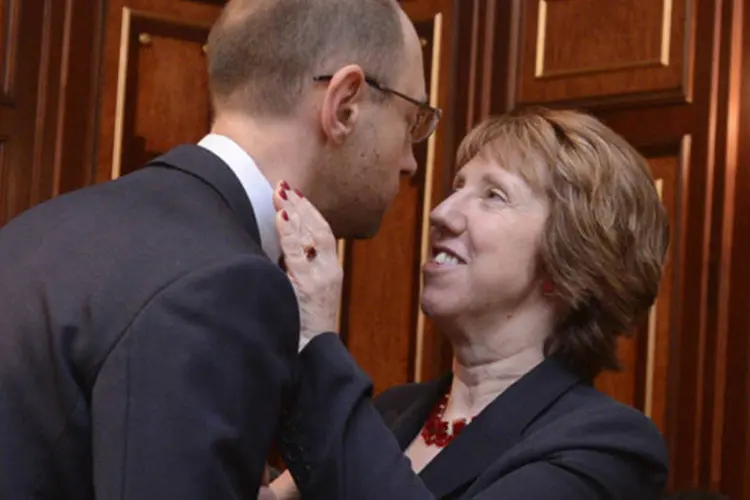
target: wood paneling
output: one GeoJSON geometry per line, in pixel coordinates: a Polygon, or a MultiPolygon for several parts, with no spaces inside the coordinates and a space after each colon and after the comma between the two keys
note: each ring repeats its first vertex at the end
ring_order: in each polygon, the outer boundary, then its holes
{"type": "Polygon", "coordinates": [[[0,166],[0,225],[30,207],[59,193],[85,185],[90,181],[93,162],[96,78],[101,2],[74,0],[4,0],[0,5],[0,142],[4,143],[0,166]]]}
{"type": "Polygon", "coordinates": [[[38,124],[37,113],[39,97],[40,66],[46,65],[46,61],[42,61],[43,45],[45,8],[50,8],[43,0],[29,0],[22,9],[17,1],[3,2],[3,28],[4,40],[2,53],[3,71],[2,81],[3,99],[0,105],[0,132],[4,145],[4,164],[0,196],[0,225],[30,205],[34,154],[36,129],[38,124]],[[37,63],[17,65],[19,58],[37,63]],[[22,49],[19,54],[17,47],[22,49]]]}
{"type": "Polygon", "coordinates": [[[175,18],[162,17],[125,8],[122,17],[122,42],[119,57],[118,93],[113,160],[112,178],[126,174],[140,167],[153,158],[182,143],[198,142],[210,129],[210,108],[204,47],[211,24],[185,22],[175,18]]]}
{"type": "Polygon", "coordinates": [[[209,129],[209,103],[206,80],[206,64],[202,48],[211,25],[218,16],[223,2],[209,2],[162,0],[109,0],[106,22],[107,28],[102,65],[103,74],[97,170],[97,181],[105,181],[139,167],[146,161],[174,146],[199,140],[209,129]]]}
{"type": "Polygon", "coordinates": [[[670,319],[674,297],[674,257],[678,250],[679,238],[675,238],[677,215],[682,211],[678,203],[681,198],[679,179],[684,175],[689,141],[684,141],[682,145],[674,145],[672,154],[652,156],[645,152],[649,159],[656,185],[668,214],[672,235],[659,293],[654,305],[631,337],[621,339],[618,352],[623,368],[621,372],[605,372],[597,378],[595,386],[618,400],[641,410],[654,421],[663,433],[666,429],[668,381],[671,338],[673,331],[670,319]]]}
{"type": "Polygon", "coordinates": [[[18,24],[20,16],[19,0],[2,0],[0,3],[0,100],[6,100],[10,101],[12,97],[14,81],[16,60],[16,54],[18,39],[18,24]]]}
{"type": "Polygon", "coordinates": [[[750,306],[750,144],[750,31],[750,7],[741,0],[726,3],[721,17],[731,36],[727,37],[725,54],[726,88],[721,90],[720,97],[722,104],[718,111],[720,117],[718,131],[725,140],[720,143],[719,154],[723,156],[719,172],[723,181],[716,184],[717,202],[721,208],[714,217],[716,266],[715,271],[717,293],[709,308],[715,316],[716,346],[708,358],[714,361],[711,384],[714,389],[712,421],[709,431],[704,433],[705,448],[710,450],[711,468],[704,481],[720,487],[731,499],[750,499],[750,384],[750,306]]]}
{"type": "Polygon", "coordinates": [[[521,104],[556,102],[584,103],[587,107],[622,102],[662,101],[683,102],[690,99],[689,77],[689,48],[693,41],[690,28],[692,16],[688,10],[689,0],[619,0],[615,2],[602,2],[598,0],[523,0],[520,14],[517,94],[516,101],[521,104]]]}

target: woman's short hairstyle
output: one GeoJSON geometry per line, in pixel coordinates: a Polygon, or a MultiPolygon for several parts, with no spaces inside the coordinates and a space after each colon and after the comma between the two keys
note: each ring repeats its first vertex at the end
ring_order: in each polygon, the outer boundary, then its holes
{"type": "Polygon", "coordinates": [[[579,375],[592,379],[604,369],[618,370],[617,337],[634,331],[638,321],[653,304],[657,295],[669,241],[668,219],[646,160],[621,137],[594,117],[577,111],[530,108],[486,120],[467,135],[459,148],[457,164],[460,168],[477,155],[482,155],[506,170],[519,174],[537,192],[543,193],[549,199],[550,213],[541,237],[539,261],[541,275],[553,283],[555,296],[562,306],[558,326],[547,342],[546,353],[555,355],[579,375]]]}

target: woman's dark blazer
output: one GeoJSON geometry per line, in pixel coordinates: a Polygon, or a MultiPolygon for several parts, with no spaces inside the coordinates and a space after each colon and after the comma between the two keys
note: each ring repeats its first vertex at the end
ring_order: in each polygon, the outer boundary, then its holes
{"type": "MultiPolygon", "coordinates": [[[[515,476],[513,489],[523,493],[524,482],[528,492],[536,492],[528,499],[623,499],[644,500],[661,497],[667,479],[667,457],[663,441],[654,425],[640,412],[615,401],[573,375],[553,360],[547,360],[490,404],[461,436],[439,454],[419,475],[436,498],[445,499],[459,498],[476,482],[488,489],[498,488],[498,493],[493,498],[503,499],[502,478],[515,476]]],[[[440,379],[425,383],[398,386],[385,391],[374,403],[404,451],[416,436],[439,397],[451,386],[452,374],[447,374],[440,379]]],[[[484,488],[471,487],[474,496],[484,488]]],[[[514,500],[522,496],[508,496],[514,500]]]]}
{"type": "Polygon", "coordinates": [[[434,404],[450,385],[450,374],[437,381],[396,387],[384,392],[372,406],[369,381],[353,362],[340,342],[332,336],[315,339],[301,354],[303,374],[297,409],[285,425],[287,442],[297,441],[299,446],[287,446],[287,463],[302,493],[302,498],[332,500],[336,499],[431,500],[435,499],[510,500],[655,500],[661,498],[667,478],[667,451],[662,437],[651,421],[637,410],[614,401],[566,369],[555,358],[548,358],[495,399],[461,434],[435,457],[418,476],[413,473],[403,451],[418,433],[434,404]]]}

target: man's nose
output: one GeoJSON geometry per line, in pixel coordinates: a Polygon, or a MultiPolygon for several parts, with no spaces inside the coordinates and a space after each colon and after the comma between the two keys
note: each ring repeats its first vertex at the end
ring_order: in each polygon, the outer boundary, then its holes
{"type": "Polygon", "coordinates": [[[401,173],[410,177],[414,176],[417,171],[418,167],[416,158],[412,149],[405,162],[401,169],[401,173]]]}

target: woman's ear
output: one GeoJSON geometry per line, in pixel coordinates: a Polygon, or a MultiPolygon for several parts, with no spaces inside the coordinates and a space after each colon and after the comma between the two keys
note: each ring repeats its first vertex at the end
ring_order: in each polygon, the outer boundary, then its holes
{"type": "Polygon", "coordinates": [[[330,141],[340,145],[352,132],[357,122],[366,86],[365,76],[361,68],[356,65],[349,65],[336,72],[328,83],[321,110],[321,126],[324,133],[330,141]]]}

